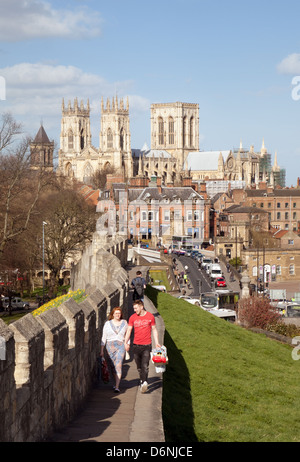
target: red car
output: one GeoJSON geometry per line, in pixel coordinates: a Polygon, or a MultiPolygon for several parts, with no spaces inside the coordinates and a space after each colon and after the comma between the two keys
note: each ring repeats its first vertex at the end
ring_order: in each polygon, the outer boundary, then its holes
{"type": "Polygon", "coordinates": [[[217,281],[217,287],[226,287],[226,281],[224,277],[220,277],[222,278],[218,278],[217,281]]]}

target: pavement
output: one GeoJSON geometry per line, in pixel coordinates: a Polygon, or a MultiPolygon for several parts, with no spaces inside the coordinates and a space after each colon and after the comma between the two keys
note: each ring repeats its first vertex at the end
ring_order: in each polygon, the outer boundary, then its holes
{"type": "MultiPolygon", "coordinates": [[[[130,351],[130,360],[123,362],[123,373],[120,385],[120,393],[116,394],[112,388],[113,383],[105,384],[101,382],[92,390],[88,397],[83,409],[74,420],[65,427],[51,435],[47,442],[100,442],[113,443],[118,442],[122,443],[141,442],[165,442],[162,415],[162,373],[156,373],[155,368],[151,360],[149,370],[148,391],[142,394],[138,388],[138,374],[134,360],[130,351]]],[[[145,296],[145,308],[154,314],[159,336],[159,340],[163,345],[164,331],[164,323],[151,301],[145,296]]],[[[139,268],[145,274],[147,267],[135,267],[128,271],[130,283],[139,268]]],[[[132,303],[128,304],[132,307],[132,303]]]]}

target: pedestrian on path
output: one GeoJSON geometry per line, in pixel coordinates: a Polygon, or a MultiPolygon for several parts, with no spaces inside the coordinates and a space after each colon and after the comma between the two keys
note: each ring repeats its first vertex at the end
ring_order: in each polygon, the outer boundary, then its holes
{"type": "Polygon", "coordinates": [[[127,331],[128,325],[127,321],[123,317],[122,311],[120,307],[116,307],[111,312],[108,319],[104,325],[101,343],[100,357],[104,357],[104,348],[106,348],[108,355],[108,362],[115,380],[114,392],[119,393],[120,391],[119,386],[122,374],[122,367],[125,354],[125,336],[127,331]]]}
{"type": "Polygon", "coordinates": [[[142,276],[141,270],[136,272],[136,277],[132,280],[131,285],[134,289],[133,298],[133,300],[139,300],[139,299],[143,300],[144,298],[144,291],[146,287],[146,281],[142,276]]]}
{"type": "Polygon", "coordinates": [[[132,329],[134,329],[133,350],[134,357],[139,375],[140,383],[140,389],[143,394],[148,390],[148,378],[150,355],[152,348],[152,344],[151,333],[153,333],[156,348],[160,347],[158,340],[158,333],[153,314],[145,310],[143,301],[139,300],[133,301],[134,314],[129,318],[127,331],[125,337],[125,347],[126,351],[129,351],[129,346],[128,342],[131,335],[132,329]]]}

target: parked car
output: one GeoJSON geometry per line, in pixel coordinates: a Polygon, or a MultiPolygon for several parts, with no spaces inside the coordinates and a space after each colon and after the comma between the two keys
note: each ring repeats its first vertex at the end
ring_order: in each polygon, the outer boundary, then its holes
{"type": "Polygon", "coordinates": [[[183,295],[181,296],[179,296],[178,299],[182,299],[188,302],[189,303],[194,304],[192,305],[200,306],[200,304],[199,299],[190,297],[191,296],[183,295]]]}
{"type": "Polygon", "coordinates": [[[217,287],[226,287],[226,281],[224,277],[219,277],[221,278],[217,278],[217,287]]]}
{"type": "MultiPolygon", "coordinates": [[[[25,309],[29,309],[30,307],[29,303],[24,301],[19,297],[12,297],[11,301],[11,305],[13,310],[25,309]]],[[[2,305],[5,311],[8,311],[9,309],[9,299],[8,297],[4,297],[4,299],[2,299],[2,305]]]]}

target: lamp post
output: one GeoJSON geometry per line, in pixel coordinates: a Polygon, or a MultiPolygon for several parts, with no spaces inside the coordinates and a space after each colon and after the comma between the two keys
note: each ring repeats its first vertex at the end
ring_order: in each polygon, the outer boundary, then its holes
{"type": "Polygon", "coordinates": [[[44,226],[48,223],[43,221],[42,223],[43,235],[43,246],[42,250],[43,264],[43,299],[43,303],[44,305],[44,301],[45,283],[45,251],[44,234],[44,226]]]}

